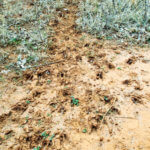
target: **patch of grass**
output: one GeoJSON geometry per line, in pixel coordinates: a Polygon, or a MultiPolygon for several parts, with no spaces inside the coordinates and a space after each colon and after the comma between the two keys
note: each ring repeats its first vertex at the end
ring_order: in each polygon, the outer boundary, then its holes
{"type": "Polygon", "coordinates": [[[21,39],[13,38],[8,41],[8,45],[19,45],[21,43],[21,39]]]}
{"type": "Polygon", "coordinates": [[[79,17],[76,22],[80,28],[84,31],[92,34],[100,38],[101,39],[106,39],[110,40],[115,39],[120,40],[120,42],[127,41],[131,43],[132,44],[148,44],[150,40],[150,8],[149,10],[150,5],[149,0],[117,0],[94,0],[92,1],[90,0],[80,1],[79,8],[80,10],[78,14],[79,17]]]}
{"type": "Polygon", "coordinates": [[[71,96],[72,100],[71,99],[71,104],[78,106],[79,106],[79,100],[75,98],[73,97],[75,96],[71,96]]]}

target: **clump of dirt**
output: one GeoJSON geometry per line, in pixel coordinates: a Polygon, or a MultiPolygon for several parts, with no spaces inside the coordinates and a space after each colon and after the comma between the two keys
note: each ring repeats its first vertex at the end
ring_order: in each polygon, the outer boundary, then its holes
{"type": "Polygon", "coordinates": [[[150,74],[149,63],[144,63],[142,59],[147,59],[149,52],[145,48],[132,47],[132,49],[129,47],[124,48],[123,45],[112,44],[112,42],[99,40],[89,35],[77,31],[75,21],[77,17],[76,14],[78,10],[77,3],[72,3],[72,1],[66,1],[66,8],[58,10],[59,16],[56,21],[48,23],[54,25],[55,35],[55,47],[49,49],[53,55],[46,61],[57,60],[63,60],[60,62],[45,66],[40,66],[39,68],[23,72],[22,77],[17,80],[12,82],[12,74],[9,74],[7,78],[3,75],[7,82],[0,82],[1,86],[2,95],[0,99],[0,149],[17,150],[39,149],[74,150],[98,150],[103,149],[110,150],[145,149],[149,149],[150,145],[149,138],[150,140],[150,115],[149,117],[150,103],[149,101],[150,97],[150,74]],[[19,81],[20,85],[15,83],[19,81]],[[119,52],[115,53],[117,49],[119,52]]]}

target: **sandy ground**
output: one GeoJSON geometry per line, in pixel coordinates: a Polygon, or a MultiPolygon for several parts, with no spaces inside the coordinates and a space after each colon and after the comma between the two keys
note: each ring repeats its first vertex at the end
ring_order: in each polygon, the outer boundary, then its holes
{"type": "Polygon", "coordinates": [[[66,10],[58,10],[59,16],[56,20],[50,22],[50,26],[54,26],[55,34],[53,38],[54,45],[49,51],[47,62],[61,60],[61,62],[54,64],[37,68],[32,70],[28,70],[23,73],[23,77],[16,82],[12,79],[17,79],[17,75],[8,74],[7,78],[7,82],[0,82],[0,87],[2,95],[0,99],[0,150],[29,150],[39,146],[44,150],[150,150],[150,61],[150,52],[147,48],[129,47],[127,43],[119,45],[112,41],[104,41],[96,39],[91,36],[76,30],[76,24],[75,24],[77,9],[77,5],[68,2],[66,10]],[[72,95],[77,103],[74,103],[71,97],[72,95]]]}

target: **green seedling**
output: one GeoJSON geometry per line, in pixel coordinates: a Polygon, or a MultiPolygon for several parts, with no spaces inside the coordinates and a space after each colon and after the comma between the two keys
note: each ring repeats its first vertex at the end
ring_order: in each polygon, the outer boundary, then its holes
{"type": "Polygon", "coordinates": [[[86,133],[87,131],[86,127],[85,129],[82,130],[83,133],[86,133]]]}
{"type": "Polygon", "coordinates": [[[47,84],[50,84],[51,82],[51,80],[47,80],[47,84]]]}
{"type": "Polygon", "coordinates": [[[108,101],[108,97],[106,96],[104,96],[104,100],[107,101],[108,101]]]}
{"type": "Polygon", "coordinates": [[[0,78],[0,82],[4,82],[4,79],[1,75],[0,78]]]}
{"type": "Polygon", "coordinates": [[[4,137],[6,140],[10,138],[12,135],[12,133],[10,133],[4,136],[4,137]]]}
{"type": "Polygon", "coordinates": [[[105,102],[109,102],[110,101],[107,96],[104,96],[104,98],[105,102]]]}
{"type": "Polygon", "coordinates": [[[75,96],[71,96],[72,100],[71,103],[74,105],[79,106],[79,100],[75,98],[73,97],[75,96]]]}
{"type": "Polygon", "coordinates": [[[38,126],[40,126],[42,122],[41,120],[38,120],[38,126]]]}
{"type": "Polygon", "coordinates": [[[26,116],[25,118],[26,120],[26,124],[28,122],[29,116],[26,116]]]}
{"type": "Polygon", "coordinates": [[[50,135],[46,133],[46,132],[45,130],[41,135],[44,139],[48,137],[50,135]]]}
{"type": "Polygon", "coordinates": [[[37,146],[37,147],[32,150],[40,150],[41,148],[41,146],[37,146]]]}
{"type": "Polygon", "coordinates": [[[48,112],[47,116],[50,117],[53,115],[49,113],[48,112]]]}
{"type": "Polygon", "coordinates": [[[32,103],[28,100],[25,102],[28,104],[32,103]]]}
{"type": "Polygon", "coordinates": [[[53,134],[50,138],[49,140],[52,141],[55,136],[55,134],[53,134]]]}
{"type": "Polygon", "coordinates": [[[103,116],[101,115],[99,119],[102,120],[103,120],[103,116]]]}
{"type": "Polygon", "coordinates": [[[95,111],[95,113],[99,113],[99,111],[95,111]]]}
{"type": "Polygon", "coordinates": [[[117,67],[118,70],[122,70],[121,67],[117,67]]]}

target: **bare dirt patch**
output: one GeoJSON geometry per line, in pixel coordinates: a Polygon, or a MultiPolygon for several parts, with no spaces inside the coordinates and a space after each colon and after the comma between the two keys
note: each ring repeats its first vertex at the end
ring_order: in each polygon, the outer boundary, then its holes
{"type": "Polygon", "coordinates": [[[22,78],[12,82],[12,74],[8,75],[6,82],[1,81],[0,118],[0,149],[3,150],[24,150],[37,148],[41,147],[41,149],[46,150],[56,149],[57,150],[110,150],[128,150],[132,149],[137,150],[141,149],[146,150],[150,149],[150,118],[149,114],[150,110],[150,67],[149,56],[149,52],[147,48],[129,47],[125,45],[118,45],[114,42],[98,40],[84,33],[77,31],[75,21],[76,20],[77,6],[68,1],[64,10],[57,10],[60,15],[54,21],[49,23],[55,29],[55,37],[53,37],[54,45],[50,50],[50,60],[47,57],[47,61],[56,60],[62,60],[62,62],[55,64],[40,67],[34,70],[28,70],[24,72],[22,78]]]}

